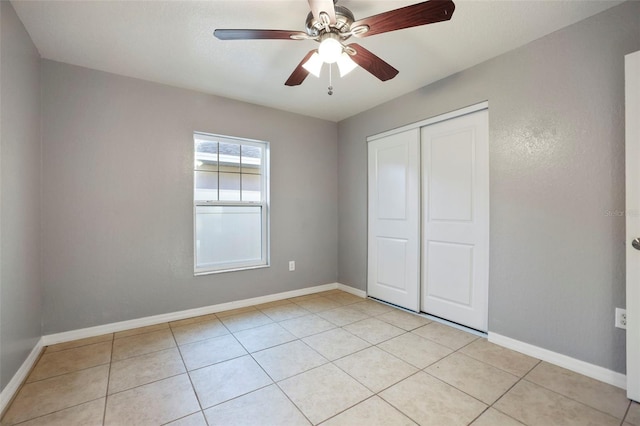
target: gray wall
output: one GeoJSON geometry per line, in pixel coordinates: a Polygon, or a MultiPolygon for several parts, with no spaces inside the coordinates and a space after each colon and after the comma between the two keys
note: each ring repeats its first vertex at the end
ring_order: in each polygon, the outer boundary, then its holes
{"type": "Polygon", "coordinates": [[[0,24],[1,54],[0,86],[1,96],[0,151],[0,366],[0,390],[4,388],[27,357],[41,335],[41,315],[42,297],[40,267],[40,93],[39,74],[39,55],[9,1],[0,1],[0,24]]]}
{"type": "Polygon", "coordinates": [[[366,214],[367,136],[485,100],[489,101],[491,196],[490,282],[489,330],[494,332],[620,372],[625,370],[625,332],[614,328],[614,306],[625,306],[624,261],[624,216],[607,216],[607,211],[624,211],[624,55],[640,48],[640,2],[628,2],[462,72],[384,104],[339,123],[339,282],[361,289],[366,288],[366,214]]]}
{"type": "Polygon", "coordinates": [[[48,334],[303,288],[333,282],[337,280],[337,124],[222,98],[45,60],[42,61],[43,203],[43,278],[45,297],[43,332],[48,334]],[[271,268],[193,277],[193,130],[263,140],[271,143],[271,268]],[[288,272],[288,260],[296,260],[296,272],[288,272]]]}

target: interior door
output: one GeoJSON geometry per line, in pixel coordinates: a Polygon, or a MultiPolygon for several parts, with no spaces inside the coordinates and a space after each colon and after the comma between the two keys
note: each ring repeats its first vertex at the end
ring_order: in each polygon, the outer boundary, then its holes
{"type": "Polygon", "coordinates": [[[368,142],[368,149],[368,277],[367,289],[368,295],[415,311],[419,310],[420,279],[419,268],[420,233],[419,196],[419,130],[417,128],[368,142]]]}
{"type": "Polygon", "coordinates": [[[627,347],[627,397],[640,402],[640,245],[631,243],[640,236],[640,124],[637,119],[640,115],[640,51],[625,56],[625,87],[626,141],[625,145],[626,167],[626,236],[627,240],[626,259],[626,297],[627,331],[626,341],[627,347]]]}
{"type": "Polygon", "coordinates": [[[421,128],[422,174],[422,281],[422,311],[482,331],[487,331],[488,313],[489,238],[489,161],[488,138],[488,110],[483,110],[421,128]]]}

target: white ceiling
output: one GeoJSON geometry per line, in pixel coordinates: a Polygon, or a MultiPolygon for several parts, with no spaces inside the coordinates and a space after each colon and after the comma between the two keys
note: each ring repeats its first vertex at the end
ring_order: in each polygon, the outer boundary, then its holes
{"type": "MultiPolygon", "coordinates": [[[[327,95],[328,77],[326,64],[320,79],[310,75],[300,87],[285,87],[284,82],[306,53],[318,45],[313,41],[264,40],[242,41],[220,41],[212,36],[213,30],[219,28],[243,28],[303,30],[309,7],[305,0],[215,1],[37,1],[13,0],[12,5],[44,58],[231,98],[334,121],[341,120],[520,46],[618,4],[623,1],[567,0],[530,1],[526,0],[497,1],[455,0],[456,9],[450,21],[373,36],[356,41],[401,71],[394,79],[382,83],[360,67],[344,78],[333,78],[334,95],[327,95]]],[[[337,3],[349,8],[358,19],[418,2],[418,0],[341,0],[337,3]]]]}

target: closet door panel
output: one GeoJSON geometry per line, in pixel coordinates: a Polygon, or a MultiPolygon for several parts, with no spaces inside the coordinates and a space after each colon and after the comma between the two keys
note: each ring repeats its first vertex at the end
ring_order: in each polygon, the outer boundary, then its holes
{"type": "Polygon", "coordinates": [[[426,126],[421,129],[422,175],[422,311],[483,331],[487,331],[488,315],[489,220],[489,163],[488,140],[488,112],[483,110],[426,126]]]}
{"type": "Polygon", "coordinates": [[[415,311],[419,310],[420,263],[419,166],[419,129],[414,129],[368,142],[368,149],[369,206],[368,219],[368,266],[367,289],[368,295],[415,311]]]}

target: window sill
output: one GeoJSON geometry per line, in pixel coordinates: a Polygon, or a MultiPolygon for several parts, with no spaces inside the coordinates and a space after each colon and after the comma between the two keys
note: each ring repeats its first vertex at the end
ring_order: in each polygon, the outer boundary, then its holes
{"type": "Polygon", "coordinates": [[[270,264],[263,265],[258,265],[254,266],[240,267],[228,269],[201,271],[194,272],[194,276],[199,276],[217,274],[249,270],[268,268],[270,267],[270,264]]]}

